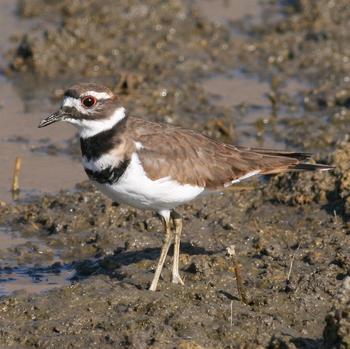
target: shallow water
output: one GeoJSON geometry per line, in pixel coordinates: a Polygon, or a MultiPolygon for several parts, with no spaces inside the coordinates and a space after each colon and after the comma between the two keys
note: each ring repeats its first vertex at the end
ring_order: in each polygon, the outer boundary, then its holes
{"type": "MultiPolygon", "coordinates": [[[[36,195],[43,193],[58,192],[59,190],[73,188],[76,183],[85,178],[81,166],[69,156],[60,154],[54,155],[48,154],[45,147],[51,142],[58,148],[64,148],[68,139],[74,135],[74,130],[66,125],[58,125],[43,132],[37,128],[40,119],[55,108],[45,100],[36,99],[35,104],[30,98],[23,100],[12,81],[0,74],[0,117],[1,121],[0,136],[0,161],[1,165],[0,176],[0,201],[12,202],[13,198],[11,193],[12,179],[16,156],[21,158],[22,164],[19,178],[20,190],[19,200],[27,200],[36,195]]],[[[45,267],[22,263],[18,264],[14,258],[8,259],[1,259],[0,270],[0,295],[7,295],[20,290],[32,293],[44,292],[55,287],[60,287],[69,283],[74,272],[58,263],[53,271],[49,265],[45,267]]],[[[10,37],[17,33],[25,31],[34,26],[36,21],[30,20],[20,20],[16,15],[16,2],[11,0],[5,0],[1,2],[0,39],[0,65],[1,69],[7,69],[6,51],[11,47],[10,37]]],[[[5,255],[8,250],[12,250],[27,243],[41,244],[37,239],[22,237],[2,225],[0,221],[0,254],[5,255]]],[[[30,82],[23,81],[21,88],[28,91],[28,96],[33,87],[30,82]]],[[[56,255],[55,262],[60,261],[56,255]]]]}
{"type": "Polygon", "coordinates": [[[65,286],[70,284],[75,272],[70,268],[58,267],[56,271],[52,271],[52,268],[39,268],[19,267],[17,268],[0,270],[0,296],[9,295],[17,291],[23,290],[27,293],[42,293],[50,290],[54,288],[65,286]]]}
{"type": "Polygon", "coordinates": [[[248,16],[257,18],[261,13],[261,9],[259,5],[259,0],[213,0],[196,0],[195,4],[201,14],[209,20],[219,24],[226,24],[230,21],[236,21],[248,16]]]}
{"type": "Polygon", "coordinates": [[[44,292],[56,287],[61,287],[71,283],[70,279],[74,274],[74,270],[70,264],[63,264],[59,256],[59,250],[55,250],[51,259],[51,263],[45,265],[33,263],[25,263],[15,256],[20,257],[24,246],[32,247],[35,253],[45,253],[45,246],[44,242],[37,238],[33,237],[24,237],[8,228],[0,226],[0,252],[1,256],[0,271],[0,296],[7,295],[20,290],[24,290],[29,293],[33,293],[44,292]]]}
{"type": "MultiPolygon", "coordinates": [[[[0,176],[0,201],[12,202],[11,192],[12,178],[16,156],[23,160],[19,180],[21,192],[20,198],[27,198],[34,194],[46,192],[56,192],[62,189],[72,188],[75,184],[85,178],[82,168],[68,156],[58,154],[52,155],[42,151],[36,151],[36,149],[45,148],[49,142],[54,144],[58,148],[64,148],[68,139],[74,136],[74,129],[63,124],[43,130],[37,128],[40,119],[54,110],[55,106],[48,102],[47,97],[42,99],[38,98],[34,104],[32,99],[23,100],[16,89],[14,83],[0,73],[0,117],[1,121],[0,136],[0,161],[1,165],[0,176]]],[[[4,0],[1,4],[1,11],[0,30],[2,34],[0,38],[0,66],[5,70],[8,63],[4,56],[11,45],[10,38],[17,33],[26,31],[36,23],[32,20],[19,20],[15,13],[16,9],[16,1],[4,0]]],[[[33,81],[21,80],[21,89],[28,91],[28,96],[33,88],[33,81]]]]}

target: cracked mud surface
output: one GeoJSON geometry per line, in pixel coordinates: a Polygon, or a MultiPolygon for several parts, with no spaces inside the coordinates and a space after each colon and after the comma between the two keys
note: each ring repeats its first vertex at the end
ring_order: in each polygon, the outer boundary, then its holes
{"type": "MultiPolygon", "coordinates": [[[[111,203],[86,182],[56,195],[43,195],[15,203],[0,202],[0,226],[18,234],[16,243],[0,250],[2,277],[13,274],[21,268],[31,275],[57,275],[66,280],[61,286],[42,293],[19,291],[0,297],[0,346],[8,348],[282,348],[346,348],[350,347],[349,306],[350,246],[349,238],[350,192],[349,170],[350,143],[346,136],[349,131],[350,66],[349,23],[350,10],[345,1],[292,1],[289,6],[275,2],[260,9],[263,20],[231,18],[218,25],[210,21],[199,6],[180,0],[120,1],[116,7],[114,1],[60,1],[22,0],[19,7],[20,16],[39,21],[40,25],[17,38],[16,48],[8,54],[9,66],[6,72],[22,96],[28,100],[24,86],[29,83],[36,87],[31,98],[57,104],[64,88],[76,81],[93,80],[106,83],[119,93],[130,112],[157,120],[200,129],[211,136],[227,142],[258,145],[279,144],[289,148],[316,152],[315,159],[337,166],[332,173],[293,174],[244,183],[220,195],[195,202],[178,209],[184,218],[180,265],[185,287],[170,284],[171,256],[167,259],[157,293],[148,292],[162,239],[162,226],[153,214],[111,203]],[[236,97],[219,79],[239,79],[240,75],[261,82],[258,99],[236,97]],[[243,269],[249,304],[242,303],[237,291],[232,261],[226,253],[226,248],[234,244],[243,269]]],[[[62,154],[71,159],[79,159],[77,144],[73,139],[63,146],[48,142],[35,151],[62,154]]]]}

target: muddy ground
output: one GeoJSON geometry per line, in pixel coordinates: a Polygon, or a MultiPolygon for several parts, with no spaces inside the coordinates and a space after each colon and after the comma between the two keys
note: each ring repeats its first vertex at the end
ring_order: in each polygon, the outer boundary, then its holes
{"type": "MultiPolygon", "coordinates": [[[[149,212],[144,212],[110,202],[85,181],[67,191],[23,198],[17,202],[0,202],[0,228],[16,233],[17,243],[0,250],[2,285],[21,269],[33,277],[54,274],[64,279],[60,287],[30,294],[31,288],[4,294],[0,299],[0,348],[306,348],[350,348],[350,224],[350,143],[348,139],[350,112],[350,10],[347,0],[329,1],[273,1],[260,6],[256,15],[240,18],[227,15],[210,18],[210,6],[226,6],[224,1],[187,2],[178,0],[120,1],[67,1],[22,0],[17,7],[20,20],[32,20],[37,22],[26,34],[18,33],[7,56],[8,64],[4,72],[27,104],[37,101],[51,105],[57,104],[64,88],[77,81],[96,81],[105,83],[119,93],[131,113],[203,130],[207,134],[223,141],[263,146],[272,145],[316,152],[315,159],[336,166],[332,173],[295,174],[249,182],[215,197],[207,198],[181,208],[185,225],[182,241],[181,273],[185,281],[184,287],[170,283],[171,257],[167,261],[157,293],[148,291],[162,240],[162,224],[149,212]],[[225,251],[229,245],[235,245],[243,271],[248,300],[244,305],[237,291],[232,261],[225,251]],[[246,100],[239,90],[228,91],[232,82],[243,78],[260,83],[259,98],[246,100]]],[[[62,146],[48,140],[32,151],[79,160],[79,148],[73,138],[62,146]]]]}

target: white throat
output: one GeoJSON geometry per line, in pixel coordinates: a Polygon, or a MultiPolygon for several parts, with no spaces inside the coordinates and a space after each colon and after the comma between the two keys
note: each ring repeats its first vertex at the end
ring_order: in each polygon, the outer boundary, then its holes
{"type": "Polygon", "coordinates": [[[118,123],[126,116],[124,107],[118,107],[114,112],[109,118],[94,120],[81,119],[81,120],[77,119],[65,118],[64,120],[72,124],[78,128],[80,137],[83,138],[88,138],[93,136],[97,134],[108,130],[114,127],[118,123]]]}

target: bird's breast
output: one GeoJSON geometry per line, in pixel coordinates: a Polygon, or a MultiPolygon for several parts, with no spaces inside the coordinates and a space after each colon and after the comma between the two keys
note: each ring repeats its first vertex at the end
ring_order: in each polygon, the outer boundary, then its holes
{"type": "Polygon", "coordinates": [[[94,181],[101,184],[114,184],[118,182],[125,172],[131,160],[127,158],[119,158],[114,156],[110,154],[106,154],[95,160],[89,160],[85,157],[83,157],[83,163],[84,169],[89,178],[94,181]]]}
{"type": "Polygon", "coordinates": [[[148,177],[136,153],[133,153],[123,175],[119,179],[115,184],[101,183],[96,181],[96,186],[104,193],[115,201],[139,208],[144,209],[154,209],[158,211],[164,209],[170,209],[194,199],[204,192],[204,188],[185,184],[185,185],[178,183],[169,176],[154,180],[148,177]]]}

